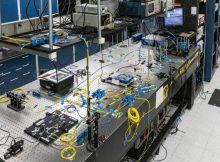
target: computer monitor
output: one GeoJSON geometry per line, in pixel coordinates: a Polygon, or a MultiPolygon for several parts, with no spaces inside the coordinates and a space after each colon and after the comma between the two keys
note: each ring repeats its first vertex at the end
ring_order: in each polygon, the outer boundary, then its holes
{"type": "Polygon", "coordinates": [[[183,8],[176,8],[167,12],[167,15],[164,20],[164,26],[167,27],[182,26],[183,26],[183,8]]]}

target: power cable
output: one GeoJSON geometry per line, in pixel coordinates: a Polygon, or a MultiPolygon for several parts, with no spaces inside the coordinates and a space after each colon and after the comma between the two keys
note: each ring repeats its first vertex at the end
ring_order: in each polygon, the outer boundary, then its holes
{"type": "Polygon", "coordinates": [[[163,149],[164,147],[165,153],[165,157],[161,159],[157,160],[154,159],[154,157],[153,157],[153,161],[158,162],[159,162],[163,161],[167,159],[168,152],[165,146],[163,144],[161,145],[163,149]]]}
{"type": "Polygon", "coordinates": [[[27,4],[26,8],[25,12],[26,10],[26,16],[34,32],[35,30],[36,32],[36,29],[32,23],[30,19],[28,11],[31,1],[32,0],[29,0],[27,4]]]}

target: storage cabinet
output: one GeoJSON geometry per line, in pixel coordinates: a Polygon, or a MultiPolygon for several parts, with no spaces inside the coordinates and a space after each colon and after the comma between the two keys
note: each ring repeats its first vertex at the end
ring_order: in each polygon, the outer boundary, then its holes
{"type": "Polygon", "coordinates": [[[207,3],[206,8],[207,19],[206,30],[206,41],[205,50],[205,65],[204,80],[210,82],[215,71],[217,63],[218,47],[218,31],[219,13],[219,0],[210,0],[205,3],[207,3]]]}
{"type": "Polygon", "coordinates": [[[0,95],[15,88],[22,86],[35,80],[36,78],[36,60],[34,55],[26,54],[19,56],[8,60],[0,61],[0,95]]]}

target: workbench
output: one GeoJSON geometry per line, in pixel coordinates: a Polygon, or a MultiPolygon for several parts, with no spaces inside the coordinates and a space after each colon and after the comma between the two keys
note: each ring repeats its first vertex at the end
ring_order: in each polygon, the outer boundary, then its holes
{"type": "MultiPolygon", "coordinates": [[[[95,152],[88,152],[85,145],[76,148],[77,152],[76,157],[71,161],[76,162],[118,162],[131,150],[135,142],[148,128],[153,123],[158,120],[158,116],[165,108],[169,107],[171,101],[177,94],[181,99],[181,93],[184,93],[182,100],[176,107],[171,108],[166,117],[166,121],[160,130],[154,137],[150,144],[149,151],[146,150],[146,156],[142,160],[145,162],[149,160],[169,133],[169,131],[185,107],[183,104],[184,102],[188,108],[192,107],[194,100],[194,90],[196,77],[194,72],[200,63],[200,51],[198,47],[193,47],[186,58],[169,55],[167,60],[160,63],[153,61],[152,67],[147,68],[147,61],[150,57],[147,48],[140,48],[140,43],[128,44],[127,40],[90,57],[90,70],[91,92],[99,88],[116,93],[124,89],[121,87],[101,82],[100,79],[108,74],[120,69],[120,72],[129,73],[133,75],[140,75],[150,81],[149,83],[155,85],[156,89],[144,94],[140,98],[147,99],[150,103],[150,108],[146,100],[136,101],[133,106],[137,108],[140,114],[152,109],[151,113],[143,118],[139,124],[135,137],[130,143],[124,144],[124,135],[128,125],[127,112],[128,106],[124,107],[120,112],[120,117],[114,117],[110,114],[102,114],[99,123],[99,135],[106,135],[106,140],[99,146],[95,152]],[[155,75],[161,72],[171,75],[169,77],[160,79],[155,75]],[[168,87],[168,95],[165,97],[162,95],[165,87],[168,87]],[[135,65],[141,60],[144,64],[140,64],[137,69],[134,69],[135,65]],[[101,69],[100,59],[104,60],[101,69]]],[[[60,99],[52,97],[46,97],[38,98],[28,95],[28,101],[24,110],[19,113],[7,108],[7,103],[0,104],[0,128],[4,129],[11,132],[11,136],[23,138],[25,143],[23,152],[18,155],[7,160],[9,162],[60,162],[65,161],[60,158],[60,150],[64,147],[60,147],[60,143],[58,139],[54,144],[48,146],[38,141],[24,133],[25,129],[30,126],[36,121],[44,117],[46,112],[51,112],[62,109],[64,105],[61,104],[60,99]]],[[[76,135],[88,127],[84,118],[80,118],[77,112],[71,113],[64,112],[68,115],[77,119],[81,122],[80,126],[77,128],[76,135]]],[[[65,68],[73,72],[86,68],[86,58],[73,64],[65,68]]],[[[40,90],[39,79],[22,87],[25,90],[40,90]]],[[[75,81],[75,87],[79,88],[86,85],[85,77],[75,81]]],[[[77,107],[81,117],[86,117],[87,111],[86,107],[77,107]]],[[[4,145],[0,147],[0,158],[2,158],[9,145],[4,145]]],[[[69,99],[75,99],[71,93],[66,97],[69,99]]],[[[1,132],[0,137],[6,135],[1,132]]]]}

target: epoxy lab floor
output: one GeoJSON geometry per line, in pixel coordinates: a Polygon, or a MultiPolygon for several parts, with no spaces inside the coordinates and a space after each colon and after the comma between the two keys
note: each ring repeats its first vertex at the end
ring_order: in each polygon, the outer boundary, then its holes
{"type": "MultiPolygon", "coordinates": [[[[167,139],[163,144],[167,150],[167,158],[162,162],[220,162],[220,107],[216,107],[208,104],[211,94],[206,94],[206,101],[199,96],[196,98],[194,106],[191,110],[186,110],[184,114],[182,115],[181,120],[178,127],[180,131],[175,135],[169,135],[167,139]]],[[[204,92],[208,91],[212,94],[215,89],[220,89],[220,69],[217,69],[215,75],[210,83],[204,83],[204,92]]],[[[155,157],[153,161],[162,160],[165,156],[165,149],[161,147],[159,155],[155,157]]]]}

